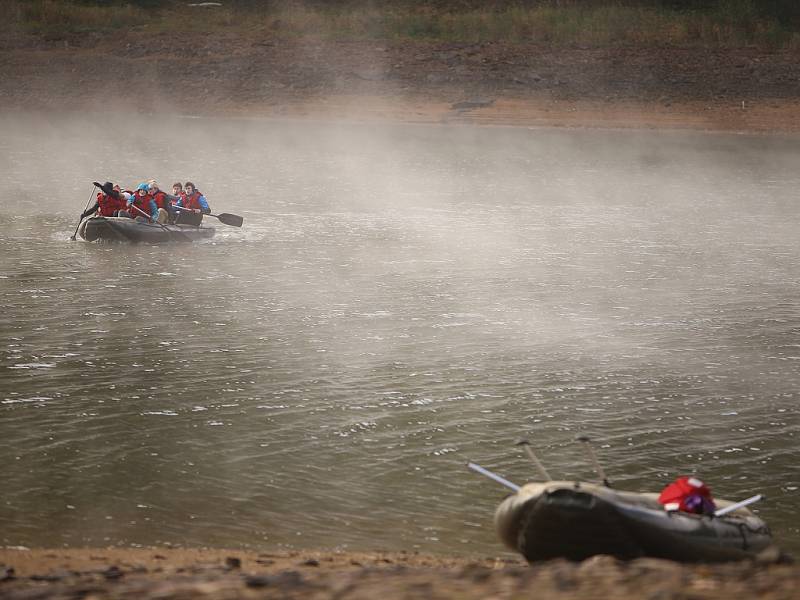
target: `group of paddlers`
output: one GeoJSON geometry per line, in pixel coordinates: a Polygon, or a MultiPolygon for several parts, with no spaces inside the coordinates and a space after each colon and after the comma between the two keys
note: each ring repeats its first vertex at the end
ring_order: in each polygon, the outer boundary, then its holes
{"type": "Polygon", "coordinates": [[[94,214],[104,217],[124,217],[163,224],[182,224],[197,225],[201,223],[203,214],[210,214],[211,210],[207,200],[192,182],[181,183],[177,182],[172,185],[172,194],[162,191],[154,179],[140,184],[133,190],[123,190],[120,186],[108,181],[101,185],[94,181],[95,186],[100,189],[95,205],[89,208],[81,214],[81,219],[94,214]]]}

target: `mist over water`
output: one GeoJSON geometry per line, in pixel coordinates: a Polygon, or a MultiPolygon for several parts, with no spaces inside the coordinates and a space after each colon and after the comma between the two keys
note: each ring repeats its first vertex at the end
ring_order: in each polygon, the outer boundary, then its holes
{"type": "Polygon", "coordinates": [[[796,510],[800,471],[796,453],[800,378],[800,244],[797,237],[800,139],[701,134],[151,118],[110,115],[40,119],[19,115],[0,118],[0,457],[4,472],[0,509],[0,544],[28,546],[138,544],[417,550],[439,553],[496,554],[502,550],[492,530],[492,514],[505,490],[465,469],[468,458],[521,484],[536,473],[513,443],[527,436],[554,477],[589,479],[594,475],[574,436],[590,434],[611,479],[621,488],[656,491],[679,474],[698,473],[719,497],[738,499],[760,492],[769,498],[757,508],[786,549],[800,551],[796,510]],[[216,211],[243,215],[243,229],[218,226],[215,239],[191,245],[125,246],[68,242],[95,181],[111,180],[130,187],[153,177],[166,189],[176,180],[192,180],[216,211]]]}

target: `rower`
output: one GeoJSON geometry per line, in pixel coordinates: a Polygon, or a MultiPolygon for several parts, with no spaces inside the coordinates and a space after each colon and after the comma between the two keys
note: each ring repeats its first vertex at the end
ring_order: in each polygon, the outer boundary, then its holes
{"type": "Polygon", "coordinates": [[[191,181],[187,181],[184,186],[184,193],[177,205],[180,211],[180,214],[176,222],[179,224],[185,224],[198,226],[201,224],[203,214],[211,214],[211,209],[205,197],[195,186],[191,181]]]}
{"type": "Polygon", "coordinates": [[[149,185],[146,183],[142,183],[137,186],[135,194],[132,198],[128,200],[128,211],[121,211],[119,216],[127,216],[139,220],[143,220],[146,218],[141,214],[150,215],[150,220],[155,222],[158,218],[158,209],[152,196],[149,192],[149,185]]]}
{"type": "Polygon", "coordinates": [[[126,205],[119,185],[115,185],[108,181],[101,185],[94,181],[94,185],[101,190],[97,195],[95,204],[82,213],[80,218],[81,220],[95,213],[99,216],[106,217],[117,216],[118,211],[125,209],[126,205]]]}

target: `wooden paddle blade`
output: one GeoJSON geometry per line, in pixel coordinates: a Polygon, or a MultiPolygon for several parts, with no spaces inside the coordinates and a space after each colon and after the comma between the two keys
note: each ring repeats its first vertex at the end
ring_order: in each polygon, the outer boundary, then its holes
{"type": "Polygon", "coordinates": [[[241,227],[243,223],[243,217],[237,215],[226,213],[222,213],[218,215],[211,215],[218,217],[219,221],[227,225],[237,227],[241,227]]]}

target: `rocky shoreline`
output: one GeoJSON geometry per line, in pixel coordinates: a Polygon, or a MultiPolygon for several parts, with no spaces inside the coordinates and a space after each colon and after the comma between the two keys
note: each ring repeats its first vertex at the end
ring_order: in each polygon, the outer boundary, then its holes
{"type": "Polygon", "coordinates": [[[0,597],[10,600],[93,598],[212,599],[276,598],[291,599],[337,598],[353,600],[415,598],[461,599],[534,597],[540,600],[571,599],[654,599],[729,600],[736,597],[767,600],[797,598],[800,587],[800,570],[790,565],[758,565],[754,563],[711,565],[685,565],[648,558],[625,563],[602,555],[577,564],[560,560],[529,566],[520,561],[496,558],[451,558],[413,553],[273,552],[202,549],[150,548],[112,548],[0,549],[0,597]]]}
{"type": "Polygon", "coordinates": [[[329,41],[318,39],[285,39],[273,34],[246,37],[220,33],[204,36],[124,32],[113,36],[92,35],[42,39],[19,34],[0,40],[0,105],[4,110],[67,111],[110,111],[260,117],[331,118],[363,121],[375,119],[427,123],[538,126],[683,129],[793,134],[800,132],[800,53],[796,51],[768,51],[749,48],[717,49],[665,48],[556,48],[533,44],[480,43],[476,44],[388,41],[329,41]]]}

